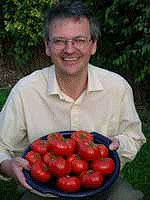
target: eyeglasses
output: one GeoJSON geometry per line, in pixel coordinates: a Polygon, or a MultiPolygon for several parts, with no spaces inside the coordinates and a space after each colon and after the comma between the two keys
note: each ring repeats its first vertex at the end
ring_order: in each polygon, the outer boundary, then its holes
{"type": "Polygon", "coordinates": [[[68,43],[71,42],[71,44],[72,44],[74,48],[81,49],[87,48],[86,47],[90,44],[88,43],[92,40],[85,37],[77,37],[70,39],[63,38],[59,37],[56,37],[54,38],[49,39],[49,41],[53,47],[53,48],[58,49],[60,50],[65,48],[68,43]]]}

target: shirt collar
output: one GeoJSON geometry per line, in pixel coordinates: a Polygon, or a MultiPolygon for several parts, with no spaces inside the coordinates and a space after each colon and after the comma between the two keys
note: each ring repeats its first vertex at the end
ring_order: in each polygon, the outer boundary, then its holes
{"type": "Polygon", "coordinates": [[[99,69],[96,67],[90,64],[88,66],[88,86],[87,90],[88,92],[93,91],[99,91],[104,90],[103,86],[100,79],[100,74],[98,73],[99,69]]]}
{"type": "MultiPolygon", "coordinates": [[[[96,91],[100,91],[104,89],[100,80],[99,76],[97,72],[97,67],[94,66],[90,64],[88,66],[88,83],[87,92],[96,91]]],[[[61,91],[57,82],[55,71],[55,67],[56,66],[52,65],[49,70],[48,87],[48,93],[51,94],[59,94],[60,96],[61,91]]]]}
{"type": "Polygon", "coordinates": [[[60,90],[59,86],[57,82],[55,70],[55,66],[53,65],[51,66],[50,67],[49,73],[48,84],[48,94],[60,94],[60,90]]]}

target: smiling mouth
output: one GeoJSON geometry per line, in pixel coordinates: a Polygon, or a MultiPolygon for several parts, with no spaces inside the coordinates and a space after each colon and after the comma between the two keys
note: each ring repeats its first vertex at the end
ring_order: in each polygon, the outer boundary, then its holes
{"type": "Polygon", "coordinates": [[[75,61],[79,60],[79,56],[78,58],[70,58],[66,57],[68,58],[63,58],[64,61],[75,61]]]}

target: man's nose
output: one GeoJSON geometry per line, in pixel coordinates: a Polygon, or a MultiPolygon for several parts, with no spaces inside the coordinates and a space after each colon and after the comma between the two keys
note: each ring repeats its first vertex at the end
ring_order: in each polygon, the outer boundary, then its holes
{"type": "Polygon", "coordinates": [[[67,41],[64,48],[64,52],[69,53],[73,53],[75,50],[75,48],[73,43],[70,39],[70,41],[67,41]]]}

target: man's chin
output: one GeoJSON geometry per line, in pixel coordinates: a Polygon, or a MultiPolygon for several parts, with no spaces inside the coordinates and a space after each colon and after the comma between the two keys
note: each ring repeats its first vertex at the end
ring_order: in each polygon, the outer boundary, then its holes
{"type": "Polygon", "coordinates": [[[65,66],[64,67],[62,70],[64,74],[68,75],[73,76],[79,73],[80,72],[79,68],[75,66],[69,66],[71,65],[67,66],[69,65],[65,66]]]}

